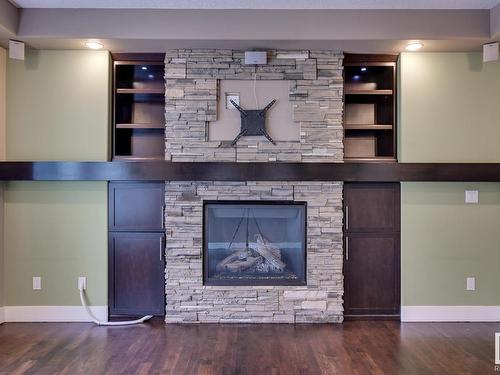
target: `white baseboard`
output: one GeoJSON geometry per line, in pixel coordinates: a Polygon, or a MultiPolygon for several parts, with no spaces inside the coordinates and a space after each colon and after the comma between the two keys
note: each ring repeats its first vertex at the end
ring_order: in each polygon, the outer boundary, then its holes
{"type": "Polygon", "coordinates": [[[0,307],[0,324],[4,323],[5,322],[5,318],[4,307],[0,307]]]}
{"type": "MultiPolygon", "coordinates": [[[[6,306],[3,308],[4,312],[4,321],[7,322],[89,322],[91,321],[83,307],[79,306],[6,306]]],[[[107,306],[91,306],[90,308],[96,318],[103,321],[107,321],[108,317],[108,310],[107,306]]]]}
{"type": "Polygon", "coordinates": [[[404,322],[500,322],[500,306],[401,306],[401,321],[404,322]]]}

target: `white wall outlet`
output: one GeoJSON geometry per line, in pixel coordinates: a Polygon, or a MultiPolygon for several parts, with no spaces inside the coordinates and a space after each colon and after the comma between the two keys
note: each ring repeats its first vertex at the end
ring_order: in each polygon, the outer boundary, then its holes
{"type": "Polygon", "coordinates": [[[36,277],[36,276],[32,278],[32,282],[33,290],[40,290],[42,289],[41,282],[41,277],[36,277]]]}
{"type": "Polygon", "coordinates": [[[475,277],[467,277],[466,280],[466,290],[469,291],[475,291],[475,277]]]}
{"type": "Polygon", "coordinates": [[[479,194],[478,190],[466,190],[465,193],[465,203],[472,204],[477,204],[479,200],[479,194]]]}
{"type": "Polygon", "coordinates": [[[78,276],[78,282],[77,286],[78,290],[83,289],[81,290],[86,290],[86,277],[84,277],[80,276],[79,278],[78,276]]]}
{"type": "Polygon", "coordinates": [[[232,109],[236,110],[236,107],[230,102],[233,101],[238,105],[240,105],[240,98],[239,93],[225,93],[226,101],[226,108],[228,109],[232,109]]]}

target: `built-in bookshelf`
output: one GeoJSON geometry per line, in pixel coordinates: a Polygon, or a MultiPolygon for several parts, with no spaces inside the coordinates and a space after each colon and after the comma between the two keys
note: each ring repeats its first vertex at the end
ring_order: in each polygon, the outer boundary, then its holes
{"type": "Polygon", "coordinates": [[[368,55],[346,54],[344,58],[344,98],[345,102],[344,119],[344,160],[361,162],[396,161],[396,81],[397,55],[368,55]]]}
{"type": "Polygon", "coordinates": [[[164,140],[165,124],[164,115],[165,107],[164,54],[114,54],[113,59],[114,78],[113,83],[113,160],[139,160],[164,159],[165,149],[164,140]]]}

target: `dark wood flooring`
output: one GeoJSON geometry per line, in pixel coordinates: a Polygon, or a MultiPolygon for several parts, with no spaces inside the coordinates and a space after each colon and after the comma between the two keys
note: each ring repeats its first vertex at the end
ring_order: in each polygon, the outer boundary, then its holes
{"type": "Polygon", "coordinates": [[[397,322],[348,322],[336,325],[166,325],[160,321],[133,327],[99,327],[84,323],[7,323],[0,326],[0,374],[219,374],[481,374],[494,373],[494,331],[500,332],[500,324],[474,323],[423,323],[401,324],[397,322]]]}

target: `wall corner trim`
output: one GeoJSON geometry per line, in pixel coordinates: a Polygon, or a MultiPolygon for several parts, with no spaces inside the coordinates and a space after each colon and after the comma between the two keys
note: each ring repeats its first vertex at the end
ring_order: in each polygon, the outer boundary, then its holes
{"type": "MultiPolygon", "coordinates": [[[[3,309],[3,317],[5,322],[89,322],[91,321],[86,312],[82,306],[5,306],[3,309]]],[[[100,320],[107,321],[108,317],[108,306],[89,306],[94,315],[100,320]]],[[[0,323],[2,316],[1,307],[0,309],[0,323]]]]}
{"type": "Polygon", "coordinates": [[[401,306],[401,322],[500,322],[500,306],[401,306]]]}
{"type": "Polygon", "coordinates": [[[5,316],[4,307],[0,307],[0,324],[4,323],[5,321],[5,316]]]}

